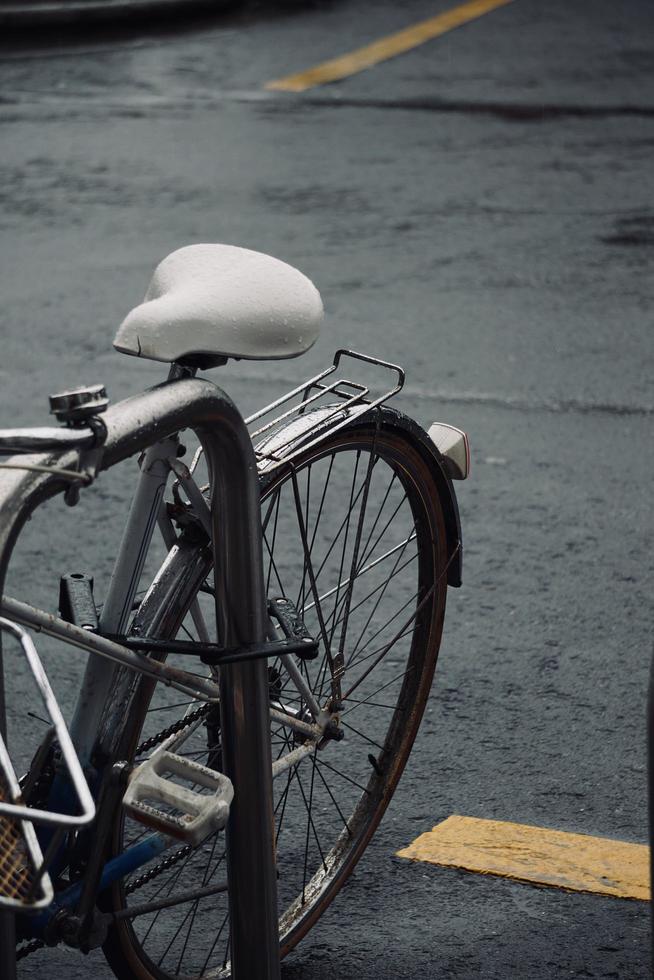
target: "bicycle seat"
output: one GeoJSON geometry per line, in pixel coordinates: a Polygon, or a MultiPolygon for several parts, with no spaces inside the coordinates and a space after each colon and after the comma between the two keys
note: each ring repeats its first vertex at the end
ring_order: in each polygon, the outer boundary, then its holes
{"type": "Polygon", "coordinates": [[[224,362],[224,358],[278,359],[298,356],[311,347],[317,338],[323,314],[322,298],[312,282],[295,268],[273,257],[247,249],[221,244],[194,244],[171,253],[157,266],[143,302],[129,313],[119,328],[113,346],[124,353],[165,362],[181,362],[207,367],[224,362]]]}

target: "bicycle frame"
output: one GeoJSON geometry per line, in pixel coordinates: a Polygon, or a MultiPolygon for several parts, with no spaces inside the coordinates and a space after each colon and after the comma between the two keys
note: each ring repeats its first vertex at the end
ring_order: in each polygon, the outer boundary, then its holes
{"type": "MultiPolygon", "coordinates": [[[[104,470],[155,444],[146,473],[141,477],[118,558],[103,626],[119,630],[131,586],[123,582],[127,567],[136,572],[149,542],[163,488],[160,463],[173,448],[164,442],[184,428],[193,428],[204,448],[212,487],[211,522],[214,551],[216,617],[222,642],[230,649],[264,643],[267,629],[257,468],[248,431],[232,400],[211,382],[187,377],[169,381],[110,408],[103,417],[108,430],[100,467],[104,470]],[[132,530],[139,529],[134,546],[132,530]]],[[[272,807],[272,767],[269,737],[269,702],[266,660],[259,659],[225,664],[220,670],[220,697],[224,742],[224,768],[237,789],[229,820],[228,877],[232,935],[232,974],[235,980],[274,980],[280,975],[272,807]]],[[[3,590],[10,555],[22,527],[38,505],[67,488],[66,479],[51,469],[71,469],[78,461],[78,449],[62,449],[28,456],[28,465],[45,469],[0,469],[0,502],[4,518],[0,533],[0,594],[3,590]]],[[[73,723],[73,738],[83,762],[88,762],[99,715],[110,685],[113,666],[93,656],[89,661],[73,723]]],[[[15,976],[12,914],[3,913],[0,922],[0,965],[6,978],[15,976]]],[[[2,682],[2,652],[0,646],[0,732],[5,733],[4,688],[2,682]]]]}
{"type": "MultiPolygon", "coordinates": [[[[4,520],[0,532],[0,587],[4,580],[11,551],[25,521],[44,500],[91,480],[94,464],[104,470],[141,451],[140,470],[107,594],[99,617],[90,601],[92,631],[80,627],[88,620],[64,611],[74,623],[3,596],[1,612],[14,622],[55,637],[90,654],[71,727],[76,753],[93,779],[98,803],[98,824],[80,848],[89,860],[85,878],[58,891],[51,906],[29,917],[29,938],[61,939],[88,949],[98,894],[163,853],[172,844],[163,827],[103,863],[101,842],[106,841],[126,783],[128,750],[116,740],[126,708],[143,680],[165,682],[197,700],[219,701],[224,742],[223,767],[237,790],[229,815],[228,884],[220,882],[184,893],[187,901],[228,889],[232,928],[232,974],[235,980],[273,980],[280,975],[271,782],[314,753],[332,723],[330,712],[317,701],[292,657],[293,630],[274,607],[287,599],[266,600],[263,579],[259,478],[284,466],[334,432],[367,414],[376,419],[380,405],[399,390],[404,378],[400,367],[343,349],[336,353],[333,365],[244,421],[227,395],[209,382],[197,380],[175,365],[167,382],[113,407],[103,416],[107,430],[101,458],[95,443],[98,428],[0,430],[0,452],[30,452],[0,465],[0,501],[4,520]],[[206,577],[209,557],[193,538],[177,538],[162,498],[171,471],[174,477],[173,498],[179,506],[183,490],[195,520],[214,541],[215,604],[219,643],[211,645],[198,608],[189,607],[200,641],[161,640],[128,628],[138,582],[157,522],[168,550],[180,548],[206,577]],[[368,387],[342,378],[325,383],[344,355],[390,370],[396,377],[395,385],[379,397],[369,397],[368,387]],[[302,715],[271,697],[266,657],[277,656],[308,709],[302,715]],[[158,651],[201,654],[220,664],[220,686],[156,658],[158,651]],[[295,730],[300,737],[286,753],[271,763],[270,722],[295,730]],[[193,428],[202,445],[188,469],[178,458],[179,431],[193,428]],[[191,476],[204,450],[211,488],[211,507],[191,476]],[[271,627],[276,619],[287,640],[275,641],[271,627]],[[125,667],[115,685],[114,665],[107,658],[125,667]],[[143,657],[144,647],[155,656],[143,657]]],[[[464,479],[469,465],[466,435],[446,424],[435,424],[428,434],[398,412],[392,424],[407,433],[431,472],[445,521],[447,560],[444,570],[450,585],[461,584],[460,525],[451,479],[464,479]]],[[[0,966],[9,980],[15,976],[11,916],[0,916],[0,966]]],[[[47,805],[52,809],[72,813],[73,797],[65,780],[56,774],[47,805]]],[[[145,914],[167,904],[160,900],[120,910],[115,919],[145,914]]],[[[68,859],[49,842],[53,872],[64,870],[68,859]]],[[[175,749],[200,723],[194,721],[172,739],[175,749]]],[[[168,595],[166,563],[157,576],[157,588],[168,595]]],[[[323,599],[351,583],[345,572],[323,599]]],[[[369,563],[371,568],[400,549],[399,545],[369,563]]],[[[0,685],[0,724],[5,722],[0,685]]],[[[89,945],[103,941],[99,929],[89,945]]]]}

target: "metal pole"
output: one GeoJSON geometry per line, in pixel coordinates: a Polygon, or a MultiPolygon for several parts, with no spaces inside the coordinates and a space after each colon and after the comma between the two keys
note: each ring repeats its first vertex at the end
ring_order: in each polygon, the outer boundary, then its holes
{"type": "Polygon", "coordinates": [[[266,661],[258,661],[221,667],[221,722],[224,766],[235,787],[227,833],[227,862],[231,927],[231,959],[233,980],[276,980],[280,977],[276,882],[274,859],[274,822],[272,808],[272,792],[268,675],[266,661]]]}
{"type": "MultiPolygon", "coordinates": [[[[224,770],[235,786],[227,832],[227,862],[231,939],[232,980],[279,980],[280,974],[270,732],[270,700],[267,661],[261,660],[224,665],[220,668],[221,724],[224,770]]],[[[264,642],[268,630],[263,575],[260,499],[256,463],[246,426],[236,411],[230,424],[210,433],[222,443],[221,447],[209,445],[206,430],[198,432],[205,446],[213,490],[212,501],[216,611],[220,641],[228,647],[264,642]]]]}

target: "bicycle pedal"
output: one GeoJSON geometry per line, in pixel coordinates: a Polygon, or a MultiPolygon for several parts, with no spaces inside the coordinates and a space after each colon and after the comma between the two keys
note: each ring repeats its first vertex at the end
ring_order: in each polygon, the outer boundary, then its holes
{"type": "Polygon", "coordinates": [[[152,828],[196,846],[212,833],[223,828],[227,821],[233,794],[233,785],[226,775],[161,748],[134,770],[123,799],[123,807],[135,819],[152,828]],[[207,794],[194,790],[195,785],[212,792],[207,794]]]}

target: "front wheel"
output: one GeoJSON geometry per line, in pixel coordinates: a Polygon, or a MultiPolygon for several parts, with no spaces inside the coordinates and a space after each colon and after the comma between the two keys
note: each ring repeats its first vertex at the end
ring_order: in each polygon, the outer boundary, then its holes
{"type": "MultiPolygon", "coordinates": [[[[316,660],[271,661],[269,668],[281,954],[291,950],[324,912],[358,861],[387,807],[408,758],[429,693],[441,637],[445,605],[447,557],[443,514],[432,468],[412,436],[397,424],[397,414],[383,410],[330,436],[294,460],[293,465],[261,477],[265,580],[269,596],[289,599],[320,648],[316,660]],[[313,741],[279,716],[311,724],[318,710],[330,720],[323,739],[313,741]]],[[[112,906],[117,911],[143,906],[144,913],[118,919],[105,949],[118,977],[149,979],[229,977],[229,929],[225,893],[205,894],[224,875],[225,837],[219,833],[196,848],[181,844],[113,889],[112,906]]],[[[170,558],[162,586],[155,581],[136,615],[142,635],[173,636],[179,631],[198,636],[198,609],[206,617],[211,605],[211,576],[205,553],[180,546],[170,558]]],[[[127,723],[137,763],[175,726],[184,734],[183,752],[216,768],[220,763],[220,711],[197,704],[184,704],[158,690],[127,723]]],[[[129,847],[144,831],[126,817],[116,830],[116,848],[129,847]]]]}

